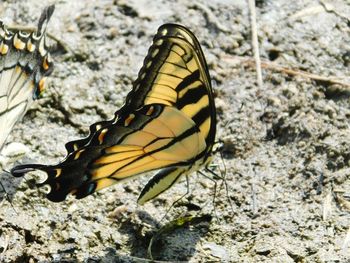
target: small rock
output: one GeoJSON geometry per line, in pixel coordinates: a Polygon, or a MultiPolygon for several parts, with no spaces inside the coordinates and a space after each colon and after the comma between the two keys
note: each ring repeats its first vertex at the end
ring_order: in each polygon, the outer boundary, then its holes
{"type": "Polygon", "coordinates": [[[228,262],[229,260],[229,254],[227,250],[222,246],[216,244],[212,242],[208,242],[204,244],[203,245],[203,249],[210,250],[211,255],[214,257],[218,258],[223,262],[228,262]]]}
{"type": "Polygon", "coordinates": [[[266,256],[270,254],[273,249],[270,244],[264,243],[259,243],[261,244],[257,244],[255,247],[256,254],[262,255],[266,256]]]}
{"type": "Polygon", "coordinates": [[[275,96],[270,96],[267,100],[268,104],[274,106],[280,106],[281,104],[281,102],[279,98],[275,96]]]}
{"type": "Polygon", "coordinates": [[[21,143],[14,142],[7,145],[6,146],[2,151],[1,154],[7,157],[11,158],[20,157],[25,154],[29,152],[29,151],[28,147],[21,143]]]}

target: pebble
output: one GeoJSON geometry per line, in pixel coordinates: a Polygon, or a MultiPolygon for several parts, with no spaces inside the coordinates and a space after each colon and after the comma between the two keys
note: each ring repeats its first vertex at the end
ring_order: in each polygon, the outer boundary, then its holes
{"type": "Polygon", "coordinates": [[[220,259],[222,263],[223,262],[229,262],[229,254],[227,250],[222,246],[216,244],[212,242],[208,242],[203,244],[203,249],[208,250],[210,250],[211,255],[215,257],[220,259]]]}

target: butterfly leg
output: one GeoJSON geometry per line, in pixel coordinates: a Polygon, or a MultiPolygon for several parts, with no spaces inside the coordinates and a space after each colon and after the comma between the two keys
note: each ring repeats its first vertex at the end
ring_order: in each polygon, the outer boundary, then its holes
{"type": "MultiPolygon", "coordinates": [[[[215,193],[214,194],[214,198],[213,202],[215,202],[215,197],[217,186],[216,181],[215,179],[217,178],[222,180],[222,185],[221,183],[220,190],[222,186],[223,183],[225,187],[226,197],[229,203],[232,213],[234,212],[233,205],[231,200],[229,196],[229,187],[227,183],[226,176],[226,166],[224,162],[223,163],[224,167],[224,171],[222,173],[220,169],[220,171],[221,175],[219,175],[208,167],[210,166],[208,164],[205,168],[205,170],[208,172],[213,175],[214,178],[209,178],[207,175],[206,177],[214,181],[214,189],[215,193]]],[[[220,152],[221,157],[222,157],[222,153],[220,152]]],[[[204,176],[206,176],[203,173],[202,173],[204,176]]],[[[221,158],[222,160],[224,159],[222,158],[221,158]]],[[[215,203],[214,206],[215,208],[215,203]]]]}
{"type": "MultiPolygon", "coordinates": [[[[208,176],[204,173],[200,171],[198,171],[198,173],[208,179],[214,183],[214,190],[213,201],[212,199],[214,213],[218,221],[220,221],[218,216],[215,204],[216,200],[217,183],[214,176],[214,179],[208,176]]],[[[215,174],[214,172],[210,170],[211,172],[215,174]]],[[[207,168],[206,169],[207,171],[207,168]]]]}
{"type": "Polygon", "coordinates": [[[188,174],[187,176],[186,174],[186,179],[187,189],[185,194],[184,194],[174,202],[172,204],[167,210],[164,215],[161,219],[160,221],[164,221],[163,220],[167,215],[172,208],[180,201],[186,196],[190,193],[189,180],[188,174]]]}

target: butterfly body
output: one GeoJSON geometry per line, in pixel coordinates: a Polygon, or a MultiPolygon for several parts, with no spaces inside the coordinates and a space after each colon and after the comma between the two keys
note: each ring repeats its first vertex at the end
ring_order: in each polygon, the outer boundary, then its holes
{"type": "Polygon", "coordinates": [[[132,91],[127,95],[125,105],[115,113],[115,117],[111,120],[97,123],[90,126],[90,133],[88,137],[80,140],[69,142],[66,146],[68,153],[65,160],[56,165],[42,165],[32,164],[24,165],[13,168],[12,173],[18,176],[35,169],[42,170],[48,174],[48,179],[42,184],[50,184],[51,190],[46,197],[53,201],[63,201],[70,192],[78,198],[82,198],[96,191],[116,183],[133,177],[142,173],[161,169],[147,184],[141,193],[138,202],[142,204],[168,189],[183,176],[197,170],[208,162],[214,142],[216,127],[216,117],[214,101],[207,66],[202,52],[197,40],[191,32],[183,26],[172,24],[165,24],[159,28],[146,57],[137,79],[134,83],[132,91]]]}

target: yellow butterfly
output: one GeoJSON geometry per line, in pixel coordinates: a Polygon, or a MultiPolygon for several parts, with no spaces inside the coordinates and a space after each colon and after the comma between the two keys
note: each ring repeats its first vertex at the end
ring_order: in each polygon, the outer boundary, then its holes
{"type": "Polygon", "coordinates": [[[38,98],[44,88],[45,78],[53,71],[53,64],[45,44],[45,33],[48,22],[54,10],[54,6],[50,6],[45,8],[40,18],[36,32],[28,33],[17,30],[8,30],[0,19],[0,151],[3,146],[10,132],[17,121],[22,118],[33,101],[38,98]]]}
{"type": "Polygon", "coordinates": [[[96,123],[90,126],[90,135],[83,139],[70,142],[66,144],[67,156],[62,162],[56,165],[27,164],[14,167],[10,172],[16,177],[33,170],[42,170],[48,174],[48,178],[40,185],[47,184],[52,188],[47,196],[49,200],[57,202],[64,200],[70,192],[78,198],[82,198],[96,191],[145,172],[161,169],[146,185],[139,196],[138,203],[142,204],[155,197],[169,188],[183,176],[187,176],[209,162],[216,132],[216,113],[211,82],[206,62],[198,41],[191,31],[183,26],[174,24],[166,24],[161,26],[156,34],[131,92],[127,95],[125,105],[115,113],[115,117],[111,120],[96,123]]]}

